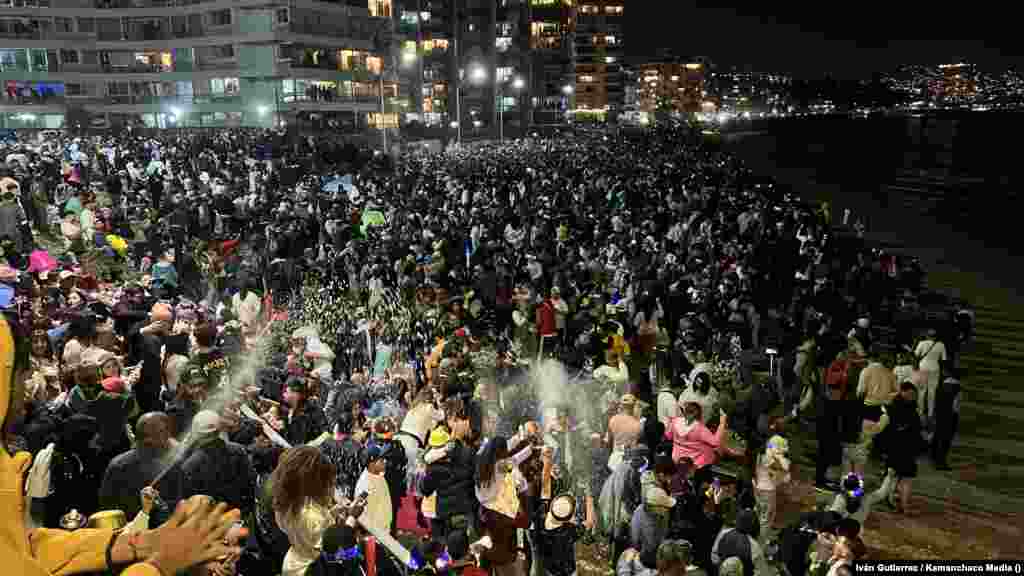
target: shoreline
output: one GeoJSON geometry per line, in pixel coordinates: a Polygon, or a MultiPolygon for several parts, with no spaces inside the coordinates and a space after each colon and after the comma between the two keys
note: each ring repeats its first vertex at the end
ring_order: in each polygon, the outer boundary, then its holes
{"type": "Polygon", "coordinates": [[[859,121],[870,121],[889,120],[893,121],[917,119],[925,120],[974,119],[988,120],[998,116],[1013,116],[1024,117],[1024,108],[1018,109],[978,111],[968,110],[933,110],[911,111],[887,111],[873,112],[867,115],[860,115],[848,112],[838,113],[798,115],[781,117],[745,118],[731,119],[719,128],[723,136],[727,134],[753,132],[763,132],[784,123],[854,120],[859,121]],[[751,127],[757,125],[756,129],[751,127]]]}
{"type": "MultiPolygon", "coordinates": [[[[1024,396],[1012,378],[1014,368],[1024,357],[1024,282],[1018,271],[1024,260],[999,243],[1001,233],[1011,234],[1016,230],[991,216],[1012,206],[1014,194],[984,185],[990,174],[976,174],[981,182],[968,181],[968,198],[946,198],[941,194],[957,192],[948,185],[956,177],[919,161],[921,156],[912,156],[904,167],[871,167],[858,171],[851,165],[849,177],[829,173],[826,166],[848,150],[821,145],[811,130],[789,130],[785,135],[766,130],[746,137],[735,137],[722,146],[738,155],[756,173],[771,177],[806,201],[816,203],[829,201],[835,221],[840,221],[844,207],[868,219],[867,240],[898,246],[898,250],[919,257],[926,270],[928,290],[967,301],[977,314],[976,341],[965,354],[965,387],[960,431],[954,443],[954,473],[945,479],[922,464],[921,492],[937,500],[1011,514],[1024,512],[1024,494],[1017,487],[1024,474],[1015,443],[1024,415],[1024,396]],[[961,223],[935,216],[935,204],[952,203],[954,216],[959,202],[965,204],[961,223]],[[806,139],[806,144],[786,151],[784,139],[806,139]],[[974,204],[996,204],[980,210],[974,204]],[[980,202],[972,194],[985,194],[980,202]]],[[[839,132],[829,137],[841,139],[847,135],[839,132]]]]}
{"type": "MultiPolygon", "coordinates": [[[[809,203],[830,202],[834,218],[839,222],[845,208],[867,220],[867,238],[898,247],[920,258],[932,275],[972,275],[973,288],[985,288],[981,304],[1024,306],[1024,279],[1015,270],[1024,265],[1024,256],[1013,236],[1012,218],[1016,187],[1005,174],[992,174],[988,165],[969,166],[970,154],[978,154],[977,149],[962,153],[945,150],[942,142],[915,146],[917,135],[907,133],[918,126],[905,118],[881,118],[877,149],[870,149],[872,131],[864,128],[865,122],[834,117],[818,124],[771,121],[772,127],[721,133],[722,147],[740,157],[755,173],[771,178],[809,203]],[[897,136],[908,140],[906,149],[897,148],[899,143],[885,140],[897,136]],[[853,127],[848,134],[841,131],[844,125],[853,127]],[[937,159],[948,162],[926,162],[937,159]]],[[[988,141],[978,146],[993,146],[988,141]]]]}

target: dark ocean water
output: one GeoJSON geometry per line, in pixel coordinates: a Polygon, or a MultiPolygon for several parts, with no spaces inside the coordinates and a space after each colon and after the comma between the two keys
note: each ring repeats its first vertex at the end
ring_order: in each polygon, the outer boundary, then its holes
{"type": "MultiPolygon", "coordinates": [[[[964,382],[960,427],[951,458],[953,474],[934,473],[926,459],[921,459],[921,474],[914,482],[914,491],[941,501],[998,512],[1017,513],[1024,511],[1024,391],[1017,376],[1024,367],[1024,224],[1019,193],[1024,185],[1024,162],[1019,141],[1024,130],[1024,115],[983,113],[931,118],[843,119],[786,120],[752,126],[750,132],[725,134],[723,144],[741,157],[756,172],[769,176],[808,200],[832,202],[834,219],[841,219],[844,207],[868,221],[868,238],[904,247],[902,251],[920,256],[928,272],[928,287],[970,302],[977,314],[976,337],[964,353],[961,376],[964,382]]],[[[975,529],[965,524],[957,527],[969,533],[975,529]]]]}
{"type": "Polygon", "coordinates": [[[1024,245],[1019,236],[1024,229],[1019,200],[1024,178],[1019,141],[1024,130],[1024,114],[979,113],[940,117],[858,119],[832,118],[778,120],[750,126],[750,131],[724,135],[725,146],[737,153],[756,172],[772,177],[809,200],[832,202],[835,218],[841,218],[845,207],[864,219],[879,239],[905,246],[932,263],[979,275],[1003,287],[1024,287],[1024,245]]]}

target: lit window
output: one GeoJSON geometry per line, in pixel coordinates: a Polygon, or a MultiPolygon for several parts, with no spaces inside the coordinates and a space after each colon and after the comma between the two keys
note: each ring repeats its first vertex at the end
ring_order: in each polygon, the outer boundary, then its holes
{"type": "Polygon", "coordinates": [[[594,81],[594,77],[590,75],[583,75],[579,77],[579,81],[585,83],[593,82],[594,81]]]}
{"type": "Polygon", "coordinates": [[[239,93],[239,78],[212,78],[210,81],[210,92],[214,95],[231,95],[239,93]]]}
{"type": "Polygon", "coordinates": [[[614,63],[616,62],[616,58],[612,56],[608,56],[605,58],[605,62],[609,64],[614,63]]]}
{"type": "Polygon", "coordinates": [[[424,11],[420,13],[420,20],[424,22],[429,22],[431,18],[431,13],[427,11],[424,11]]]}
{"type": "Polygon", "coordinates": [[[374,112],[367,115],[367,125],[373,128],[390,128],[394,129],[399,127],[398,114],[390,113],[382,114],[378,112],[374,112]]]}
{"type": "Polygon", "coordinates": [[[379,74],[382,72],[383,64],[383,59],[379,57],[375,57],[371,56],[366,58],[366,66],[369,71],[375,74],[379,74]]]}
{"type": "Polygon", "coordinates": [[[401,22],[406,25],[415,26],[417,23],[417,12],[403,11],[401,17],[401,22]]]}
{"type": "Polygon", "coordinates": [[[678,82],[680,77],[678,75],[674,75],[672,76],[671,77],[671,81],[674,82],[678,82]]]}
{"type": "Polygon", "coordinates": [[[371,16],[390,18],[392,14],[392,0],[368,0],[368,8],[371,16]]]}
{"type": "Polygon", "coordinates": [[[623,14],[623,6],[614,6],[608,5],[610,6],[605,6],[605,12],[608,14],[623,14]]]}
{"type": "Polygon", "coordinates": [[[512,43],[512,37],[496,37],[496,50],[500,53],[504,53],[511,47],[512,43]]]}
{"type": "Polygon", "coordinates": [[[615,45],[617,42],[617,38],[613,35],[608,35],[604,37],[605,42],[610,45],[615,45]]]}

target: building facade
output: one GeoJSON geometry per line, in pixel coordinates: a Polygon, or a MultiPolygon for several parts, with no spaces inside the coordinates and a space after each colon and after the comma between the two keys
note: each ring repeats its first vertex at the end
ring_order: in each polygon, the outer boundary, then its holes
{"type": "Polygon", "coordinates": [[[523,105],[531,91],[526,81],[530,76],[531,65],[529,11],[528,0],[403,0],[398,26],[400,36],[403,83],[408,83],[412,93],[421,95],[416,108],[408,111],[407,120],[417,120],[430,127],[447,126],[452,130],[461,122],[464,134],[495,136],[500,135],[499,122],[521,124],[528,123],[528,107],[523,105]]]}
{"type": "Polygon", "coordinates": [[[577,117],[591,116],[604,119],[608,113],[620,111],[625,102],[625,75],[623,69],[625,54],[625,42],[623,21],[625,0],[582,0],[576,9],[577,15],[575,37],[576,59],[575,63],[574,110],[577,117]]]}
{"type": "Polygon", "coordinates": [[[530,53],[531,71],[529,79],[531,99],[529,103],[532,109],[532,122],[538,124],[552,124],[564,122],[566,111],[572,110],[573,93],[575,82],[574,75],[576,58],[575,41],[576,12],[574,3],[570,0],[529,0],[529,19],[530,33],[528,49],[530,53]]]}
{"type": "Polygon", "coordinates": [[[708,71],[707,66],[701,61],[673,60],[643,64],[639,68],[639,109],[647,113],[664,112],[682,114],[695,114],[705,111],[705,101],[707,94],[706,82],[708,71]]]}
{"type": "Polygon", "coordinates": [[[936,100],[948,105],[962,105],[972,103],[978,94],[978,72],[975,65],[965,62],[939,65],[939,77],[931,86],[932,95],[936,100]]]}
{"type": "Polygon", "coordinates": [[[291,123],[350,128],[393,124],[395,113],[380,111],[398,96],[396,83],[381,75],[392,65],[391,44],[393,9],[391,0],[351,0],[329,3],[307,0],[14,0],[0,7],[0,77],[5,89],[0,104],[0,126],[10,128],[138,125],[157,127],[271,126],[291,123]]]}

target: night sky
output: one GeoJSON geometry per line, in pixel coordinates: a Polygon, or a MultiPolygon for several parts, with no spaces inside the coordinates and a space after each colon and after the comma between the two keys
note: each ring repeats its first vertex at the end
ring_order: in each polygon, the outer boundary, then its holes
{"type": "Polygon", "coordinates": [[[736,67],[790,73],[798,77],[815,77],[828,73],[838,78],[869,78],[874,71],[889,71],[901,63],[938,64],[960,56],[987,68],[999,69],[1013,66],[1024,72],[1024,42],[1019,31],[1011,28],[1020,22],[1005,4],[907,2],[903,0],[847,2],[778,2],[725,0],[717,3],[688,0],[631,0],[626,2],[627,51],[634,62],[642,62],[668,47],[681,56],[707,56],[720,68],[736,67]]]}

